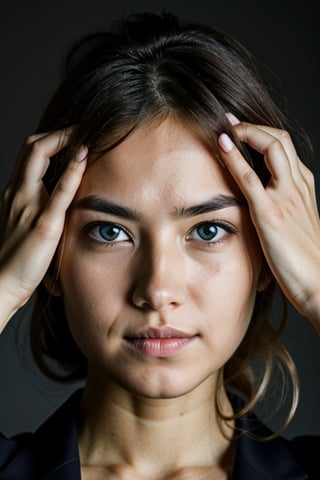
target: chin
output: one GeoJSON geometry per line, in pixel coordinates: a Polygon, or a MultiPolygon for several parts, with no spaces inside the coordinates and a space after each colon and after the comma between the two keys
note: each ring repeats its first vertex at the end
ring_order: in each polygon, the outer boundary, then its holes
{"type": "Polygon", "coordinates": [[[171,399],[183,396],[197,390],[204,384],[209,385],[210,383],[210,390],[214,394],[217,375],[211,375],[193,378],[189,371],[185,375],[180,371],[163,371],[163,369],[155,369],[155,370],[143,373],[141,377],[135,379],[131,378],[130,381],[122,379],[121,383],[121,387],[125,390],[136,396],[148,399],[171,399]]]}

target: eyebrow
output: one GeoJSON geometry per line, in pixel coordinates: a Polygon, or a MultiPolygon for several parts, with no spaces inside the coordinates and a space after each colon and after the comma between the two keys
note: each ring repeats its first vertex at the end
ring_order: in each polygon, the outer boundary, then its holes
{"type": "Polygon", "coordinates": [[[91,196],[85,197],[72,205],[72,209],[76,208],[85,209],[96,211],[117,216],[130,220],[139,221],[143,221],[143,217],[134,210],[120,205],[103,198],[93,195],[91,196]]]}
{"type": "Polygon", "coordinates": [[[190,217],[198,215],[231,207],[237,206],[241,206],[245,205],[245,200],[233,196],[220,194],[211,198],[206,202],[196,205],[188,207],[176,208],[174,216],[179,217],[190,217]]]}
{"type": "MultiPolygon", "coordinates": [[[[125,219],[142,222],[144,220],[143,215],[132,209],[115,203],[103,198],[93,195],[81,199],[70,207],[73,209],[86,209],[100,212],[117,216],[125,219]]],[[[245,205],[245,200],[232,196],[220,194],[220,195],[215,196],[203,203],[189,207],[175,208],[172,214],[173,217],[178,218],[186,218],[195,216],[210,212],[232,207],[245,205]]]]}

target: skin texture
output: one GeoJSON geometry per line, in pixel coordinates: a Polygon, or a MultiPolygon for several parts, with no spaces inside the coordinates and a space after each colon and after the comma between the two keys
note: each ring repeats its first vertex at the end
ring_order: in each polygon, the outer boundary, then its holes
{"type": "Polygon", "coordinates": [[[34,135],[27,138],[21,149],[10,181],[1,199],[0,208],[0,288],[2,294],[2,304],[0,314],[0,333],[15,312],[27,302],[45,274],[60,240],[64,225],[66,210],[70,204],[77,190],[86,166],[87,147],[82,147],[70,161],[64,173],[59,180],[53,194],[49,197],[44,187],[42,179],[49,164],[51,156],[68,146],[70,137],[70,130],[34,135]]]}
{"type": "Polygon", "coordinates": [[[241,141],[246,143],[262,154],[271,174],[271,178],[266,188],[264,188],[255,172],[251,169],[240,153],[225,134],[219,138],[223,160],[247,200],[252,220],[255,226],[266,259],[273,274],[286,297],[300,313],[311,321],[316,330],[320,334],[320,292],[319,285],[320,261],[320,224],[316,198],[314,176],[298,157],[291,139],[287,132],[269,127],[254,125],[240,121],[231,114],[228,118],[234,126],[235,132],[241,141]]]}
{"type": "MultiPolygon", "coordinates": [[[[221,368],[234,352],[244,336],[249,323],[259,282],[261,252],[247,207],[242,204],[243,198],[231,176],[213,157],[190,127],[169,118],[162,123],[153,123],[140,128],[114,150],[97,158],[89,156],[89,164],[71,208],[60,253],[59,286],[53,293],[63,295],[67,317],[74,337],[89,361],[89,376],[83,402],[83,419],[80,431],[80,451],[84,465],[122,465],[128,462],[139,478],[155,478],[156,472],[162,472],[163,478],[174,469],[196,465],[221,465],[231,445],[221,432],[230,433],[226,426],[221,430],[215,417],[214,399],[221,368]],[[182,337],[192,337],[192,341],[176,353],[165,355],[133,348],[126,337],[148,335],[144,332],[150,327],[158,329],[169,327],[183,332],[182,337]],[[128,219],[114,213],[101,212],[88,207],[88,198],[94,197],[132,210],[137,218],[128,219]],[[183,215],[191,206],[204,204],[221,195],[233,199],[231,204],[207,213],[183,215]],[[107,221],[121,228],[112,243],[102,236],[107,221]],[[217,229],[210,243],[199,237],[206,222],[217,229]],[[178,430],[181,441],[178,446],[173,439],[178,430]],[[166,452],[158,458],[158,451],[166,452]]],[[[222,388],[219,396],[226,412],[231,412],[229,403],[222,388]]]]}
{"type": "Polygon", "coordinates": [[[194,205],[203,204],[215,196],[228,195],[241,199],[240,193],[229,175],[216,161],[190,129],[168,118],[164,123],[142,127],[118,147],[100,158],[90,162],[71,209],[60,264],[60,280],[68,319],[73,333],[93,369],[101,369],[112,380],[137,394],[155,398],[171,397],[182,394],[194,388],[224,364],[238,346],[247,328],[254,302],[260,267],[260,256],[256,237],[246,207],[237,205],[186,218],[175,212],[194,205]],[[123,339],[150,327],[171,327],[196,337],[180,355],[162,359],[141,355],[123,339]],[[81,207],[84,198],[95,196],[132,209],[139,216],[138,220],[130,220],[81,207]],[[196,225],[208,221],[225,222],[233,228],[234,233],[219,227],[216,243],[202,241],[197,231],[190,232],[196,225]],[[87,224],[108,221],[123,227],[115,243],[105,242],[96,225],[88,231],[87,224]]]}
{"type": "MultiPolygon", "coordinates": [[[[299,161],[288,133],[266,127],[243,123],[230,116],[236,136],[261,153],[271,173],[271,180],[265,188],[228,137],[222,135],[219,140],[225,168],[221,167],[191,130],[169,118],[165,123],[149,125],[138,130],[113,152],[99,158],[91,157],[85,172],[87,151],[85,147],[72,159],[52,195],[48,197],[41,180],[52,155],[68,145],[68,132],[53,132],[28,138],[21,151],[15,171],[0,204],[0,288],[1,294],[0,319],[2,327],[28,299],[44,275],[59,243],[64,228],[63,240],[60,244],[60,284],[53,284],[48,275],[44,281],[53,294],[63,295],[72,331],[89,361],[89,378],[82,404],[82,420],[79,426],[79,441],[83,478],[153,478],[157,479],[210,478],[225,479],[232,468],[233,450],[223,433],[230,433],[227,425],[218,425],[213,404],[214,391],[218,387],[219,371],[241,341],[248,325],[256,290],[264,286],[259,277],[262,250],[272,272],[288,299],[320,331],[320,305],[318,280],[320,276],[320,227],[312,173],[299,161]],[[125,339],[150,327],[170,326],[196,338],[175,353],[154,355],[151,348],[136,350],[125,339]],[[176,214],[181,209],[207,201],[217,194],[231,195],[238,199],[246,199],[249,208],[237,203],[223,209],[187,217],[176,214]],[[81,199],[93,194],[128,207],[139,214],[135,219],[124,219],[118,215],[93,211],[80,205],[81,199]],[[232,231],[218,230],[219,241],[209,246],[198,236],[210,232],[194,227],[201,221],[225,221],[234,227],[232,231]],[[90,222],[114,221],[124,227],[116,244],[105,246],[98,225],[87,227],[90,222]],[[66,209],[73,203],[65,226],[66,209]]],[[[230,413],[230,406],[221,388],[220,399],[226,413],[230,413]]]]}

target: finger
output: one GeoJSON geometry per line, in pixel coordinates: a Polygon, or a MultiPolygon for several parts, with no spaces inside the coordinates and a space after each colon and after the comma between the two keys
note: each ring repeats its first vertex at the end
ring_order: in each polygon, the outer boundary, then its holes
{"type": "Polygon", "coordinates": [[[225,166],[226,166],[250,205],[250,204],[255,203],[263,208],[267,200],[266,193],[264,187],[255,171],[251,167],[234,144],[231,139],[227,134],[224,133],[217,139],[221,150],[221,156],[225,166]]]}
{"type": "MultiPolygon", "coordinates": [[[[291,173],[296,186],[299,187],[303,195],[311,197],[314,202],[315,196],[315,183],[313,174],[299,158],[289,133],[283,130],[272,127],[261,125],[255,125],[256,127],[277,138],[282,144],[286,152],[289,165],[290,165],[291,173]]],[[[233,128],[241,123],[239,119],[229,112],[225,114],[233,128]]]]}
{"type": "Polygon", "coordinates": [[[234,127],[238,138],[249,145],[264,156],[265,162],[275,182],[282,180],[287,183],[288,179],[292,178],[292,170],[286,150],[278,137],[263,129],[255,125],[243,122],[234,127]]]}
{"type": "Polygon", "coordinates": [[[48,133],[39,134],[32,136],[28,137],[23,144],[20,149],[16,160],[11,173],[9,181],[5,187],[5,191],[9,193],[16,191],[17,187],[21,181],[22,173],[24,169],[26,162],[27,148],[28,142],[30,138],[35,137],[36,139],[40,139],[48,135],[48,133]]]}
{"type": "Polygon", "coordinates": [[[48,201],[45,213],[42,217],[40,221],[42,223],[41,227],[46,235],[50,237],[51,233],[54,237],[57,233],[60,235],[62,231],[64,223],[66,211],[70,205],[78,189],[86,167],[86,160],[88,151],[88,147],[82,146],[73,159],[68,164],[64,172],[59,179],[48,201]]]}
{"type": "Polygon", "coordinates": [[[71,128],[48,133],[33,135],[27,138],[22,148],[13,174],[13,178],[12,182],[14,187],[20,183],[23,189],[31,195],[39,188],[39,185],[50,163],[50,158],[56,154],[68,145],[70,141],[70,134],[72,130],[71,128]]]}
{"type": "Polygon", "coordinates": [[[70,142],[70,134],[65,130],[61,130],[49,134],[46,136],[36,140],[29,144],[29,160],[26,164],[26,167],[24,171],[24,177],[26,182],[35,185],[39,185],[49,165],[50,158],[65,148],[70,142]]]}
{"type": "MultiPolygon", "coordinates": [[[[296,152],[295,147],[292,141],[291,137],[288,132],[282,129],[279,129],[265,125],[255,124],[255,128],[256,127],[268,133],[279,140],[282,144],[286,152],[290,165],[294,170],[299,167],[302,163],[299,159],[296,152]]],[[[232,126],[235,127],[241,124],[241,122],[236,116],[227,111],[226,116],[232,126]]],[[[248,123],[242,122],[246,125],[248,123]]]]}
{"type": "Polygon", "coordinates": [[[303,167],[302,169],[303,164],[300,160],[298,156],[294,145],[290,135],[287,131],[266,126],[261,125],[257,125],[257,127],[273,136],[279,140],[283,146],[286,153],[293,177],[298,183],[303,175],[303,167]]]}
{"type": "Polygon", "coordinates": [[[291,174],[297,188],[301,190],[302,194],[305,196],[310,196],[314,201],[315,195],[315,186],[314,177],[311,171],[307,167],[299,158],[294,145],[288,132],[270,127],[264,126],[259,126],[257,127],[272,135],[278,139],[282,144],[287,154],[288,161],[291,169],[291,174]]]}

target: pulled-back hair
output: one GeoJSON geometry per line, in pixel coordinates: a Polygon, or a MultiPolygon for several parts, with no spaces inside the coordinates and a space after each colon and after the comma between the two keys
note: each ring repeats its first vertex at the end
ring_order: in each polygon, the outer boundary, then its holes
{"type": "MultiPolygon", "coordinates": [[[[71,146],[53,158],[44,180],[50,193],[74,150],[86,144],[90,152],[102,150],[107,151],[119,144],[136,128],[157,118],[163,119],[170,115],[189,124],[198,132],[219,160],[218,137],[223,131],[229,134],[258,174],[264,185],[268,182],[270,175],[260,154],[241,144],[234,136],[224,113],[231,112],[241,120],[283,129],[285,125],[284,119],[261,80],[252,57],[245,48],[228,35],[208,26],[181,22],[171,14],[142,13],[130,16],[114,25],[107,31],[92,34],[78,42],[67,56],[64,77],[43,115],[38,128],[39,133],[73,126],[71,146]]],[[[293,406],[297,398],[297,378],[292,360],[279,338],[282,325],[276,328],[271,325],[268,316],[275,286],[273,279],[264,290],[257,292],[253,315],[244,339],[233,356],[224,367],[223,378],[226,387],[235,389],[246,398],[245,406],[238,415],[253,407],[263,395],[271,377],[275,363],[280,360],[289,372],[294,385],[293,406]],[[259,358],[260,376],[252,365],[259,358]]],[[[35,359],[41,370],[52,378],[67,381],[85,378],[87,373],[87,360],[77,346],[70,332],[64,309],[63,298],[51,296],[42,283],[37,290],[31,330],[32,347],[35,359]]],[[[54,262],[51,267],[53,274],[56,267],[54,262]]]]}

